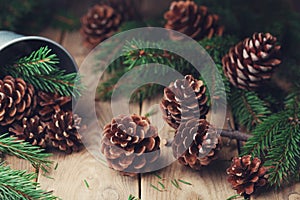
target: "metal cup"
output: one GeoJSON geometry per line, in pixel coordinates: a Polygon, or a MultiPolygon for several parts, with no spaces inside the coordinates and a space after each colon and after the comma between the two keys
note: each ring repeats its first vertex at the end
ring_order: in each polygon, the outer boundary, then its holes
{"type": "Polygon", "coordinates": [[[47,38],[38,36],[26,36],[20,35],[10,31],[0,31],[0,65],[4,65],[16,60],[17,58],[29,55],[32,51],[36,51],[41,47],[47,46],[52,50],[51,52],[56,54],[59,59],[58,67],[61,69],[66,70],[67,73],[76,72],[78,71],[77,65],[73,58],[64,47],[57,43],[47,38]]]}
{"type": "MultiPolygon", "coordinates": [[[[32,52],[37,50],[41,47],[49,46],[47,47],[53,51],[50,52],[56,54],[59,59],[59,64],[56,66],[66,71],[66,73],[74,73],[78,71],[77,65],[73,58],[64,47],[57,43],[47,38],[38,36],[25,36],[17,34],[13,32],[7,31],[0,31],[0,66],[4,66],[15,61],[19,58],[30,55],[32,52]]],[[[0,134],[8,131],[8,127],[0,127],[0,134]]],[[[1,75],[1,70],[0,73],[1,75]]],[[[74,100],[73,101],[74,104],[74,100]]]]}

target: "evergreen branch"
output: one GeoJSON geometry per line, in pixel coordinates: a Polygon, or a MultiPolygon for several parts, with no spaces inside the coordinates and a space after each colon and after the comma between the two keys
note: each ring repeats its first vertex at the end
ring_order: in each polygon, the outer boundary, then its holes
{"type": "MultiPolygon", "coordinates": [[[[111,78],[105,82],[101,84],[98,90],[102,99],[106,100],[109,99],[112,93],[115,83],[117,83],[121,76],[136,66],[140,66],[151,63],[156,63],[169,66],[170,68],[157,68],[155,74],[163,76],[168,73],[170,69],[173,69],[184,75],[190,74],[199,79],[200,75],[199,72],[187,61],[181,57],[173,53],[169,52],[163,50],[165,45],[173,45],[175,49],[182,48],[188,48],[189,44],[185,47],[171,43],[164,43],[163,41],[156,43],[152,43],[148,41],[133,40],[131,41],[127,41],[125,46],[123,48],[123,56],[114,61],[108,68],[109,73],[115,72],[111,78]]],[[[215,80],[214,84],[215,86],[215,91],[212,91],[216,100],[220,96],[224,97],[226,96],[225,92],[229,93],[230,89],[229,84],[223,73],[221,64],[221,57],[229,48],[229,44],[232,44],[236,41],[231,37],[225,37],[224,41],[219,37],[208,39],[200,43],[202,46],[206,47],[219,63],[217,66],[217,73],[221,73],[222,80],[217,80],[210,77],[204,77],[208,80],[215,80]],[[223,79],[224,84],[225,82],[225,90],[218,90],[222,87],[218,87],[223,79]],[[221,51],[219,54],[213,49],[215,48],[221,51]]],[[[141,100],[151,97],[161,91],[163,87],[154,84],[150,84],[140,89],[136,94],[137,94],[133,99],[137,97],[141,97],[141,100]]],[[[144,76],[147,76],[147,70],[144,71],[144,76]]],[[[203,77],[212,72],[204,73],[203,77]]],[[[149,72],[153,75],[153,71],[149,72]]]]}
{"type": "Polygon", "coordinates": [[[0,199],[13,200],[19,199],[20,200],[53,200],[58,198],[54,196],[50,193],[42,190],[41,191],[39,183],[38,183],[32,180],[36,179],[36,173],[26,173],[26,171],[16,170],[12,170],[12,169],[8,167],[3,165],[3,164],[4,163],[0,164],[0,199]]]}
{"type": "Polygon", "coordinates": [[[76,96],[80,95],[80,91],[84,87],[78,83],[79,87],[75,87],[75,82],[78,82],[80,78],[76,73],[72,73],[66,74],[65,70],[59,69],[56,65],[60,62],[55,54],[50,54],[52,50],[47,47],[42,47],[38,50],[33,52],[28,56],[21,58],[14,64],[6,66],[2,68],[4,75],[10,75],[16,78],[21,78],[28,83],[32,84],[37,90],[42,90],[46,92],[58,93],[64,96],[76,96]]]}
{"type": "Polygon", "coordinates": [[[271,112],[264,101],[260,99],[256,93],[255,92],[247,91],[239,90],[241,89],[232,88],[231,96],[229,101],[231,106],[233,115],[236,122],[241,125],[244,126],[248,130],[252,130],[255,126],[259,124],[265,120],[267,116],[271,114],[271,112]]]}
{"type": "Polygon", "coordinates": [[[37,146],[33,146],[27,142],[18,139],[14,137],[8,137],[8,134],[2,134],[4,135],[0,135],[0,152],[12,155],[22,159],[28,160],[37,170],[39,167],[45,172],[47,172],[52,162],[47,159],[51,156],[51,154],[47,154],[42,151],[45,151],[37,146]]]}
{"type": "Polygon", "coordinates": [[[285,183],[289,183],[295,181],[295,177],[299,177],[300,145],[300,126],[299,119],[300,115],[299,111],[299,98],[298,93],[291,93],[285,102],[286,109],[278,113],[271,115],[260,124],[253,130],[253,137],[251,137],[243,148],[243,154],[251,154],[255,157],[259,157],[265,160],[264,166],[266,166],[269,170],[268,172],[269,178],[268,178],[270,185],[274,185],[278,187],[285,183]]]}
{"type": "Polygon", "coordinates": [[[28,56],[23,57],[18,60],[14,64],[6,66],[4,70],[13,76],[15,75],[22,74],[29,76],[37,74],[46,74],[50,73],[55,70],[56,70],[56,66],[59,62],[59,59],[58,59],[56,54],[50,54],[52,50],[50,49],[46,46],[47,47],[42,47],[38,50],[33,52],[28,56]]]}
{"type": "Polygon", "coordinates": [[[75,73],[65,74],[65,70],[56,70],[48,74],[41,74],[43,75],[36,74],[33,76],[28,77],[26,76],[21,77],[27,82],[32,84],[36,89],[45,91],[47,92],[58,93],[63,96],[79,96],[80,92],[83,88],[84,87],[79,84],[77,85],[81,88],[75,87],[75,83],[80,81],[80,80],[79,76],[75,73]]]}

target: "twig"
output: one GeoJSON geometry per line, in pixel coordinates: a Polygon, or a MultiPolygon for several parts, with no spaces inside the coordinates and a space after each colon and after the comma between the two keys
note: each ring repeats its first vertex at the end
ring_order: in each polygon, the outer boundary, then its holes
{"type": "Polygon", "coordinates": [[[251,136],[252,138],[252,135],[238,131],[233,131],[222,129],[217,129],[218,133],[223,137],[227,137],[231,139],[236,139],[242,141],[247,141],[251,136]]]}

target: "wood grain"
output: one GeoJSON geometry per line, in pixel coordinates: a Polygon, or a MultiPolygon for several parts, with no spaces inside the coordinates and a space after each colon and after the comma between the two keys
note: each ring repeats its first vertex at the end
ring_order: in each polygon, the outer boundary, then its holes
{"type": "MultiPolygon", "coordinates": [[[[226,145],[228,139],[223,139],[224,146],[218,160],[212,163],[209,167],[204,167],[201,171],[196,171],[181,165],[177,162],[173,162],[170,166],[155,172],[167,180],[162,181],[166,187],[166,191],[160,192],[149,185],[152,184],[159,187],[158,183],[159,179],[152,173],[142,175],[141,182],[141,198],[144,199],[166,199],[189,199],[193,200],[198,199],[209,199],[222,200],[235,194],[235,192],[226,181],[226,168],[230,165],[232,157],[238,154],[236,145],[233,141],[230,146],[226,145]],[[174,179],[181,179],[192,183],[192,185],[188,185],[179,183],[181,189],[176,189],[170,181],[174,179]]],[[[159,104],[161,98],[159,97],[149,101],[144,101],[142,108],[142,114],[149,112],[149,110],[159,104]]],[[[166,137],[170,138],[173,137],[174,133],[171,129],[166,130],[165,126],[159,133],[162,138],[166,137]]],[[[162,124],[162,119],[159,113],[150,117],[153,124],[162,124]]]]}
{"type": "MultiPolygon", "coordinates": [[[[41,184],[42,188],[46,190],[53,190],[54,194],[65,200],[98,199],[116,199],[114,200],[125,199],[131,194],[138,195],[138,177],[133,177],[135,178],[121,176],[118,172],[111,170],[94,157],[89,151],[86,150],[69,155],[57,152],[53,152],[54,156],[52,158],[58,165],[57,170],[52,170],[48,176],[53,177],[50,179],[40,174],[38,180],[41,184]],[[88,183],[89,187],[86,186],[85,181],[88,183]]],[[[61,42],[63,47],[65,47],[75,59],[78,65],[81,62],[88,52],[88,51],[81,46],[81,39],[78,31],[75,32],[65,33],[61,42]]],[[[99,125],[102,126],[111,121],[112,116],[110,104],[109,102],[97,102],[95,105],[99,120],[99,125]]],[[[134,112],[139,112],[139,105],[131,105],[131,110],[134,112]]],[[[94,134],[99,134],[98,132],[94,134]]]]}

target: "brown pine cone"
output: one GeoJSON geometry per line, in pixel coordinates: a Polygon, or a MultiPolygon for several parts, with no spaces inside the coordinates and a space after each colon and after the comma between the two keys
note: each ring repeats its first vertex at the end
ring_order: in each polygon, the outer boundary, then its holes
{"type": "Polygon", "coordinates": [[[46,148],[46,125],[36,114],[34,117],[28,118],[25,117],[21,122],[16,122],[9,127],[9,132],[17,137],[19,138],[17,139],[23,140],[30,143],[30,144],[42,147],[42,148],[46,148]]]}
{"type": "Polygon", "coordinates": [[[172,148],[174,157],[182,164],[190,167],[197,170],[201,169],[202,166],[206,166],[210,163],[217,158],[217,153],[220,149],[220,141],[221,143],[220,137],[215,129],[211,127],[207,121],[203,119],[198,120],[196,119],[192,119],[182,124],[181,123],[175,134],[174,140],[172,144],[172,148]]]}
{"type": "Polygon", "coordinates": [[[269,33],[254,33],[252,38],[247,38],[230,49],[228,53],[224,56],[222,60],[224,73],[232,84],[240,89],[253,90],[262,85],[265,81],[270,79],[273,72],[274,68],[278,66],[281,62],[279,58],[280,45],[276,44],[277,39],[269,33]]]}
{"type": "Polygon", "coordinates": [[[62,151],[69,153],[76,151],[79,151],[82,147],[82,142],[81,140],[82,138],[78,131],[85,126],[81,126],[81,118],[77,115],[72,113],[71,111],[67,112],[63,111],[59,111],[53,115],[52,121],[47,122],[47,138],[48,138],[50,142],[50,146],[52,146],[62,151]]]}
{"type": "Polygon", "coordinates": [[[208,13],[208,8],[205,6],[198,6],[195,2],[187,0],[189,1],[175,1],[171,3],[169,10],[164,15],[164,17],[167,21],[165,25],[165,28],[174,30],[182,33],[196,40],[200,40],[206,37],[211,39],[215,35],[222,36],[224,29],[224,27],[219,25],[219,16],[215,14],[208,13]]]}
{"type": "Polygon", "coordinates": [[[38,107],[37,110],[38,114],[42,121],[47,122],[45,121],[50,121],[55,113],[60,111],[61,110],[67,111],[71,110],[72,107],[71,102],[72,98],[69,96],[62,96],[58,94],[52,93],[47,93],[42,91],[38,91],[37,96],[38,107]]]}
{"type": "Polygon", "coordinates": [[[164,120],[172,127],[175,129],[177,129],[181,122],[187,121],[193,118],[201,119],[199,118],[205,119],[208,112],[209,108],[207,104],[207,98],[205,94],[206,90],[204,83],[200,80],[195,79],[192,75],[186,75],[184,79],[177,80],[169,85],[169,87],[164,89],[164,95],[160,105],[163,115],[164,120]]]}
{"type": "Polygon", "coordinates": [[[119,28],[121,24],[122,20],[121,15],[111,7],[107,5],[99,5],[98,4],[90,8],[86,14],[81,18],[81,22],[82,26],[81,27],[80,32],[83,37],[84,41],[84,45],[90,48],[93,48],[99,44],[99,43],[115,34],[119,28]]]}
{"type": "Polygon", "coordinates": [[[155,166],[155,162],[158,158],[160,154],[160,139],[156,127],[152,126],[147,118],[137,115],[126,116],[121,114],[119,117],[113,118],[111,122],[104,127],[102,140],[101,143],[101,151],[106,158],[109,166],[110,167],[121,172],[125,175],[134,175],[141,172],[152,171],[155,166]]]}
{"type": "Polygon", "coordinates": [[[36,106],[36,99],[34,93],[34,87],[30,84],[25,83],[24,79],[18,78],[14,78],[10,76],[5,76],[3,80],[0,80],[0,125],[3,126],[9,125],[16,121],[20,120],[24,117],[27,117],[31,115],[36,106]]]}
{"type": "Polygon", "coordinates": [[[267,171],[265,167],[263,167],[260,159],[258,158],[251,158],[251,155],[247,155],[242,157],[237,158],[233,158],[232,163],[232,165],[227,169],[227,173],[229,176],[228,178],[228,182],[232,185],[233,189],[237,190],[237,193],[241,195],[247,196],[252,194],[257,188],[266,185],[267,181],[266,174],[267,171]]]}

